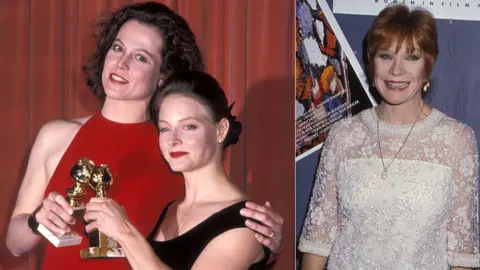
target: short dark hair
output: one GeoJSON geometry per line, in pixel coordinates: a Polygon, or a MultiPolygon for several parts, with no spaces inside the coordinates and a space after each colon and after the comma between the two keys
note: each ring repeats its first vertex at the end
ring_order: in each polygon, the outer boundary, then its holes
{"type": "Polygon", "coordinates": [[[152,2],[145,2],[128,5],[115,12],[105,20],[96,25],[98,31],[96,45],[96,50],[92,57],[88,58],[85,62],[82,68],[86,76],[86,80],[92,91],[100,100],[104,100],[106,95],[102,83],[102,74],[106,55],[111,47],[121,27],[129,20],[135,20],[143,24],[156,28],[162,37],[163,44],[161,50],[162,63],[159,71],[166,76],[176,71],[185,70],[197,70],[202,71],[204,67],[200,50],[197,44],[195,36],[185,19],[163,4],[152,2]]]}
{"type": "Polygon", "coordinates": [[[396,53],[406,41],[407,51],[413,52],[414,48],[414,40],[425,55],[425,68],[427,78],[431,73],[438,54],[438,36],[435,19],[431,13],[422,8],[418,7],[411,10],[404,4],[392,4],[383,9],[374,21],[367,34],[367,44],[366,49],[368,61],[368,74],[371,80],[373,80],[374,72],[374,59],[377,52],[382,49],[389,49],[392,45],[396,44],[396,53]]]}
{"type": "Polygon", "coordinates": [[[223,143],[224,147],[237,143],[242,130],[242,125],[231,112],[233,105],[228,106],[228,101],[224,91],[216,79],[207,73],[199,71],[182,71],[174,73],[167,78],[159,89],[155,93],[151,100],[149,108],[150,118],[158,128],[159,114],[159,108],[163,100],[170,95],[179,95],[191,97],[208,107],[210,113],[213,120],[217,123],[225,117],[229,122],[229,129],[223,143]]]}

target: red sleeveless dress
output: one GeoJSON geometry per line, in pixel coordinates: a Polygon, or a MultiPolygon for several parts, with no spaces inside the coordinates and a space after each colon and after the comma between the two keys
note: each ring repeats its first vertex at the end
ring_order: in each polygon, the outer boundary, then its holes
{"type": "MultiPolygon", "coordinates": [[[[112,171],[114,180],[106,196],[112,198],[125,208],[128,215],[135,227],[146,237],[155,226],[157,220],[162,210],[169,201],[183,196],[183,181],[180,175],[172,173],[163,159],[158,144],[158,134],[155,126],[149,122],[130,124],[123,124],[110,121],[98,113],[88,120],[80,129],[61,159],[52,177],[46,190],[45,195],[53,191],[66,195],[66,189],[73,186],[74,182],[70,177],[70,170],[75,163],[83,157],[90,158],[96,165],[108,164],[112,171]]],[[[80,258],[80,250],[88,247],[88,238],[84,236],[81,245],[57,248],[47,241],[42,265],[42,269],[92,270],[97,269],[130,269],[127,258],[120,258],[97,260],[85,260],[80,258]]],[[[82,235],[85,226],[81,220],[77,220],[74,230],[82,235]]],[[[85,187],[87,194],[83,201],[87,202],[94,194],[90,187],[85,187]]]]}

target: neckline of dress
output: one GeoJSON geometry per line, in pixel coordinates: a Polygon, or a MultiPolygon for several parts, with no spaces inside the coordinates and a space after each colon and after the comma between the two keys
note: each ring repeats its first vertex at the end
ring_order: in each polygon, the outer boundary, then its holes
{"type": "MultiPolygon", "coordinates": [[[[383,134],[388,135],[404,135],[408,133],[412,127],[413,123],[411,124],[394,124],[386,122],[378,118],[374,107],[367,110],[362,114],[362,118],[369,128],[376,132],[377,125],[377,121],[379,121],[379,129],[383,134]]],[[[431,112],[428,116],[423,119],[418,121],[412,131],[412,133],[418,132],[430,127],[435,124],[439,122],[444,116],[444,114],[438,110],[433,107],[431,112]]]]}
{"type": "Polygon", "coordinates": [[[126,132],[130,134],[135,133],[143,134],[146,132],[152,132],[156,134],[156,128],[152,121],[145,121],[134,123],[126,123],[116,122],[107,118],[100,113],[98,113],[92,117],[91,120],[92,125],[97,129],[106,130],[110,133],[121,133],[126,132]]]}
{"type": "Polygon", "coordinates": [[[162,220],[158,226],[153,237],[152,242],[157,243],[161,243],[163,244],[181,240],[182,239],[189,236],[194,233],[206,224],[206,223],[222,214],[239,205],[244,204],[248,201],[247,200],[243,200],[232,204],[218,211],[213,213],[206,218],[205,219],[188,230],[172,238],[165,240],[156,240],[158,233],[159,230],[165,218],[168,211],[168,208],[172,205],[169,205],[162,220]]]}

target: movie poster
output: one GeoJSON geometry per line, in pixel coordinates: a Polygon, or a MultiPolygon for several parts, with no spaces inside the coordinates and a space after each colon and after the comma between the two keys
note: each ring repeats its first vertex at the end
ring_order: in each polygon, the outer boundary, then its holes
{"type": "Polygon", "coordinates": [[[353,53],[331,12],[325,0],[296,0],[296,115],[296,157],[297,161],[320,148],[332,124],[343,118],[357,113],[372,106],[375,102],[369,92],[365,74],[353,53]]]}

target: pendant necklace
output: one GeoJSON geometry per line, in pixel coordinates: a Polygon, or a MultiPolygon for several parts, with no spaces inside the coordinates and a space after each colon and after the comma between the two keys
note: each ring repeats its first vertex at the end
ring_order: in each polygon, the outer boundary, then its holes
{"type": "Polygon", "coordinates": [[[396,153],[393,157],[389,164],[386,167],[384,160],[382,152],[380,139],[379,130],[379,123],[380,121],[378,112],[376,113],[377,115],[377,137],[380,154],[381,159],[383,168],[383,170],[381,174],[381,178],[385,180],[386,179],[388,178],[388,174],[387,170],[393,162],[405,144],[411,133],[414,127],[418,121],[423,110],[425,104],[424,102],[419,113],[416,119],[407,135],[398,151],[396,153]]]}

